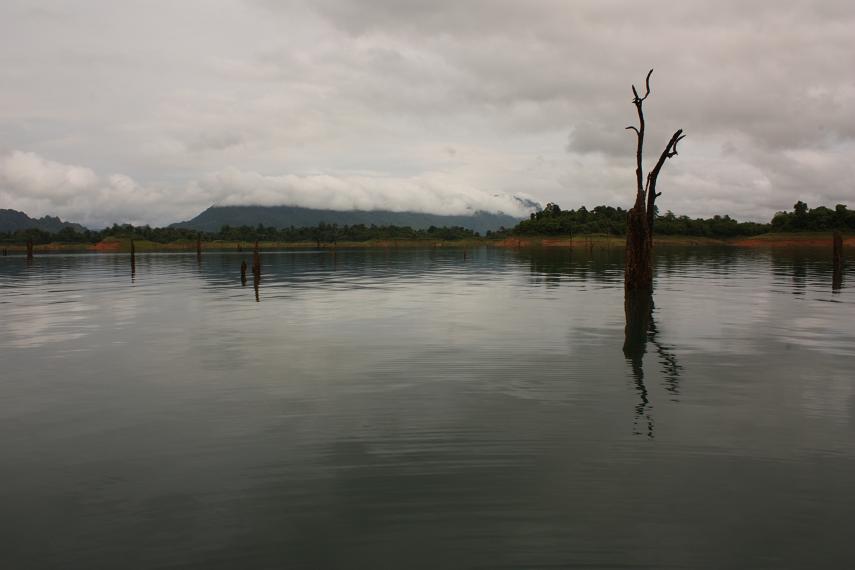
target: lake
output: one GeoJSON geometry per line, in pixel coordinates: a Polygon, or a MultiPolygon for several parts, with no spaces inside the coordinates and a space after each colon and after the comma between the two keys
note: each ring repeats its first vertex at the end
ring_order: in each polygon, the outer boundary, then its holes
{"type": "Polygon", "coordinates": [[[241,285],[239,267],[247,253],[137,254],[133,276],[128,255],[92,254],[0,257],[0,451],[0,565],[4,568],[241,568],[845,568],[855,561],[855,300],[852,269],[834,291],[829,250],[658,249],[653,304],[627,338],[620,250],[537,250],[457,249],[263,252],[261,282],[241,285]]]}

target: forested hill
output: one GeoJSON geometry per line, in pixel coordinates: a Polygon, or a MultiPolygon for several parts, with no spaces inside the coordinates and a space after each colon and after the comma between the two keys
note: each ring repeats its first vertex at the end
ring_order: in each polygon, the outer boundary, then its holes
{"type": "Polygon", "coordinates": [[[280,229],[292,227],[316,227],[320,224],[344,226],[364,225],[409,227],[418,230],[433,227],[461,227],[483,234],[487,232],[515,226],[521,219],[509,215],[489,213],[480,211],[470,215],[441,215],[412,212],[370,211],[342,211],[284,206],[212,206],[191,220],[170,225],[174,228],[183,228],[207,232],[218,232],[224,226],[238,227],[245,226],[256,227],[260,225],[280,229]]]}
{"type": "Polygon", "coordinates": [[[67,222],[63,222],[59,217],[45,216],[41,218],[31,218],[26,213],[10,209],[0,209],[0,232],[7,233],[11,233],[22,230],[35,229],[50,233],[56,233],[67,228],[78,232],[86,229],[79,224],[67,222]]]}

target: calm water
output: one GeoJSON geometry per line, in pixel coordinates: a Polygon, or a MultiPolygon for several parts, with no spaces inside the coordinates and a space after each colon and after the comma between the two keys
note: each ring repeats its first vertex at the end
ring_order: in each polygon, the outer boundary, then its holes
{"type": "Polygon", "coordinates": [[[663,249],[658,253],[655,309],[637,334],[626,340],[620,252],[537,252],[484,249],[463,255],[461,251],[265,252],[257,301],[252,281],[240,286],[240,253],[206,255],[138,254],[134,277],[124,254],[38,256],[29,268],[22,257],[0,257],[0,568],[201,568],[847,568],[855,563],[855,318],[855,271],[845,275],[842,290],[832,292],[830,253],[663,249]]]}

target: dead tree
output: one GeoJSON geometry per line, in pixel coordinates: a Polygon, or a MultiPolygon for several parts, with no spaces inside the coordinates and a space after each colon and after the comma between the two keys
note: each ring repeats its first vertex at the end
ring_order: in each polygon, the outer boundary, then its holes
{"type": "Polygon", "coordinates": [[[625,289],[632,290],[652,289],[652,240],[656,198],[662,194],[656,190],[658,176],[667,159],[677,155],[677,143],[684,138],[682,129],[677,130],[672,136],[655,165],[648,173],[645,180],[643,165],[643,148],[645,133],[645,121],[643,111],[643,103],[650,94],[650,83],[651,69],[645,78],[645,94],[641,96],[632,84],[633,102],[637,110],[640,125],[625,127],[636,132],[637,138],[636,167],[636,179],[637,191],[635,203],[628,213],[625,264],[625,289]]]}

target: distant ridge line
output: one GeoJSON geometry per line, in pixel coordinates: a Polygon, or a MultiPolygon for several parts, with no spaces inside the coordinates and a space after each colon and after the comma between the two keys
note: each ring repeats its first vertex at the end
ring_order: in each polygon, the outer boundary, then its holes
{"type": "Polygon", "coordinates": [[[266,227],[286,228],[291,227],[313,227],[321,223],[343,225],[409,226],[414,229],[426,229],[431,226],[440,227],[460,226],[480,233],[513,227],[523,218],[501,213],[477,211],[469,215],[446,215],[415,212],[398,212],[382,210],[350,210],[346,211],[306,208],[294,206],[221,206],[213,205],[190,220],[173,224],[169,227],[190,229],[207,232],[218,232],[225,224],[233,227],[248,226],[256,227],[260,224],[266,227]]]}

